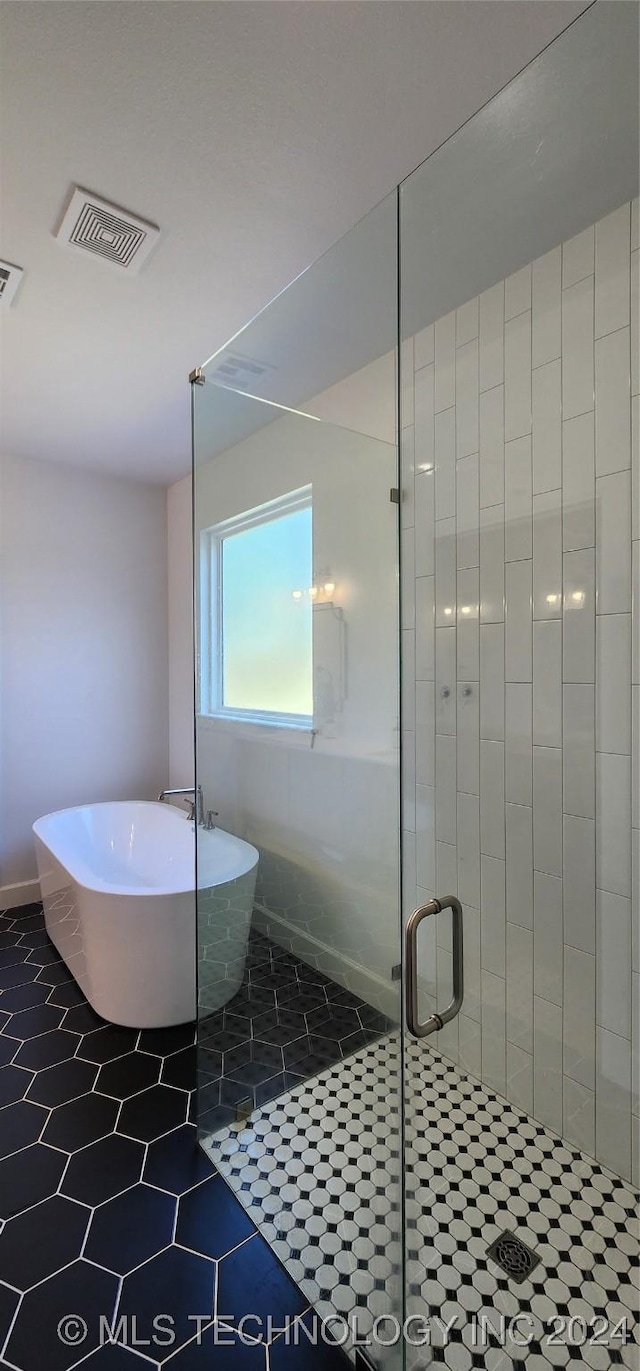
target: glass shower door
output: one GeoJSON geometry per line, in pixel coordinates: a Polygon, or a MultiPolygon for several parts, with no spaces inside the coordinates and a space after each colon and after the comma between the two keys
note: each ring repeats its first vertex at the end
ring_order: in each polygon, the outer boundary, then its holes
{"type": "Polygon", "coordinates": [[[194,525],[197,656],[196,767],[203,798],[197,836],[199,961],[199,1130],[203,1144],[307,1299],[359,1366],[518,1369],[577,1360],[594,1367],[634,1363],[619,1330],[630,1330],[636,1298],[630,1277],[638,1178],[637,1022],[638,898],[631,866],[638,839],[637,632],[637,542],[638,296],[638,7],[613,3],[594,6],[405,183],[194,375],[194,525]],[[397,894],[401,827],[402,911],[397,894]]]}
{"type": "MultiPolygon", "coordinates": [[[[402,1299],[400,1022],[398,600],[398,463],[396,433],[396,199],[394,195],[269,307],[194,377],[194,527],[197,651],[196,780],[202,788],[204,823],[197,828],[199,1133],[201,1142],[316,1313],[315,1337],[332,1336],[353,1355],[366,1351],[369,1365],[401,1368],[402,1299]]],[[[256,1289],[257,1315],[268,1317],[267,1295],[256,1289]]]]}
{"type": "Polygon", "coordinates": [[[631,656],[639,609],[632,596],[632,523],[638,510],[638,7],[596,4],[401,186],[400,194],[402,474],[407,513],[403,532],[405,825],[403,855],[406,917],[418,906],[430,912],[407,925],[407,1019],[414,1022],[404,1045],[407,1313],[431,1319],[431,1351],[415,1351],[416,1367],[435,1359],[453,1368],[636,1364],[637,1293],[631,1264],[637,1259],[638,1155],[637,1047],[640,1029],[631,981],[638,968],[638,893],[632,882],[632,846],[637,847],[637,660],[631,656]]]}

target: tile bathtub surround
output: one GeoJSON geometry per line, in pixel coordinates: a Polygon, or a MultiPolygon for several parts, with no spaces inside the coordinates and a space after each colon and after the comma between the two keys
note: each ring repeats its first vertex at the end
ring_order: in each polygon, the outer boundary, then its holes
{"type": "MultiPolygon", "coordinates": [[[[640,540],[639,214],[636,199],[421,332],[414,382],[420,438],[403,538],[416,548],[416,619],[415,670],[414,709],[405,741],[405,873],[416,867],[417,886],[406,890],[406,907],[444,891],[442,876],[464,902],[468,925],[480,928],[466,952],[467,981],[482,988],[463,1005],[464,1025],[441,1034],[440,1049],[624,1177],[640,1181],[638,1096],[640,1024],[637,987],[640,970],[640,540]],[[413,803],[414,745],[418,804],[413,803]]],[[[425,951],[424,978],[433,1004],[447,1001],[451,959],[425,951]]]]}
{"type": "MultiPolygon", "coordinates": [[[[408,1315],[433,1319],[434,1345],[418,1354],[412,1371],[437,1363],[458,1371],[550,1371],[551,1366],[638,1367],[638,1193],[524,1112],[464,1074],[424,1044],[409,1042],[404,1058],[408,1105],[405,1142],[407,1173],[405,1277],[408,1315]],[[489,1245],[502,1231],[516,1232],[540,1260],[523,1284],[514,1284],[486,1253],[489,1245]],[[600,1327],[624,1319],[626,1333],[606,1346],[554,1346],[548,1338],[556,1323],[574,1317],[600,1327]],[[501,1314],[507,1323],[517,1314],[531,1333],[530,1344],[501,1348],[489,1337],[474,1342],[474,1317],[499,1328],[501,1314]],[[435,1318],[454,1322],[450,1340],[442,1346],[435,1318]]],[[[391,1310],[400,1293],[398,1187],[398,1151],[388,1125],[388,1079],[398,1073],[399,1038],[393,1033],[321,1073],[312,1086],[302,1085],[262,1108],[246,1126],[222,1130],[206,1144],[212,1158],[318,1313],[354,1319],[360,1338],[370,1333],[374,1319],[391,1310]],[[297,1168],[297,1190],[291,1186],[287,1158],[294,1156],[297,1168]]]]}
{"type": "MultiPolygon", "coordinates": [[[[276,1338],[271,1344],[212,1349],[205,1328],[198,1348],[190,1315],[274,1315],[276,1323],[304,1316],[308,1304],[197,1142],[192,1106],[195,1081],[195,1026],[139,1031],[108,1025],[93,1012],[45,933],[41,905],[0,912],[0,1365],[18,1371],[65,1371],[80,1364],[91,1371],[151,1371],[161,1365],[169,1371],[203,1371],[211,1365],[256,1371],[299,1371],[299,1350],[276,1338]],[[168,1313],[176,1336],[170,1344],[98,1349],[100,1316],[136,1318],[137,1339],[151,1338],[153,1316],[168,1313]],[[67,1347],[56,1334],[59,1319],[72,1312],[87,1322],[89,1333],[81,1344],[67,1347]]],[[[305,1371],[337,1371],[348,1364],[339,1350],[305,1348],[305,1371]]]]}

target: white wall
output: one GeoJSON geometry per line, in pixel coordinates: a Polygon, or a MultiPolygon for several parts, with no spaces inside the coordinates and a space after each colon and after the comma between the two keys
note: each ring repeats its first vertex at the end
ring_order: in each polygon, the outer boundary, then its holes
{"type": "Polygon", "coordinates": [[[88,801],[153,796],[168,779],[166,490],[96,475],[56,464],[7,458],[2,459],[1,486],[2,772],[0,782],[0,888],[32,879],[36,874],[30,825],[36,817],[53,810],[88,801]]]}
{"type": "Polygon", "coordinates": [[[167,489],[167,540],[169,671],[169,785],[174,786],[193,784],[194,762],[194,740],[193,613],[192,514],[191,500],[192,483],[190,474],[167,489]]]}

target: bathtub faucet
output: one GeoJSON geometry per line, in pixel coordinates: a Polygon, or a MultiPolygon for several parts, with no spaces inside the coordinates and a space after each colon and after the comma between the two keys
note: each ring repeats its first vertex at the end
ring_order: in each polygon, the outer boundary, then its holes
{"type": "Polygon", "coordinates": [[[189,820],[194,820],[199,825],[204,825],[204,803],[202,785],[195,787],[181,787],[162,790],[158,797],[159,802],[165,802],[167,798],[175,795],[186,797],[190,795],[194,796],[194,801],[188,801],[190,808],[188,816],[189,820]]]}

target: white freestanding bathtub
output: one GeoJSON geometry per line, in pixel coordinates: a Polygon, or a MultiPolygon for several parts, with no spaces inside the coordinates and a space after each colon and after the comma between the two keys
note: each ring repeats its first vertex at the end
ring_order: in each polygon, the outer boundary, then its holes
{"type": "MultiPolygon", "coordinates": [[[[33,828],[47,933],[95,1011],[113,1023],[139,1028],[168,1026],[194,1020],[196,1011],[195,826],[181,810],[161,802],[112,802],[71,808],[39,818],[33,828]]],[[[203,937],[199,937],[198,961],[208,958],[217,975],[204,978],[208,985],[207,1003],[214,1010],[235,994],[242,981],[259,853],[254,847],[224,830],[198,830],[198,905],[202,907],[203,937]]]]}

